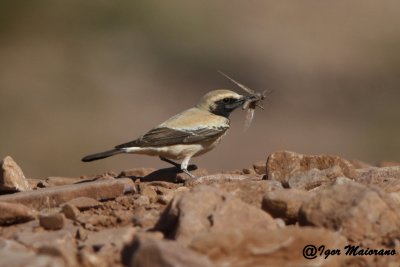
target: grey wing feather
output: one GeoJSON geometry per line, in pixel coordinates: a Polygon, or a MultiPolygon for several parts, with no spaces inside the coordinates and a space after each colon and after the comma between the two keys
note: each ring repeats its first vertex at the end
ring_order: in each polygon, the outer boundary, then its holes
{"type": "Polygon", "coordinates": [[[212,128],[201,128],[193,130],[188,130],[186,131],[174,129],[166,127],[155,128],[151,130],[147,133],[141,137],[133,141],[119,145],[114,148],[119,149],[130,147],[157,147],[174,145],[179,144],[187,144],[204,141],[217,137],[223,134],[229,127],[224,125],[224,127],[212,128]]]}

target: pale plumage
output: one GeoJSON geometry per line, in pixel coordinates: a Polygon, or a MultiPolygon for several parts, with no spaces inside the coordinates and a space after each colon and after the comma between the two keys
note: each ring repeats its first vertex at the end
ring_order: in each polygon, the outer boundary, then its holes
{"type": "Polygon", "coordinates": [[[238,107],[242,106],[246,98],[232,91],[220,89],[212,91],[203,96],[199,103],[194,107],[180,113],[167,120],[137,139],[117,146],[111,150],[87,156],[82,159],[83,162],[92,161],[104,158],[121,153],[142,154],[153,156],[158,156],[163,160],[168,162],[176,166],[189,175],[193,177],[191,173],[187,171],[188,162],[192,157],[201,155],[211,150],[218,144],[229,128],[229,114],[238,107]],[[182,160],[181,166],[171,160],[182,160]]]}

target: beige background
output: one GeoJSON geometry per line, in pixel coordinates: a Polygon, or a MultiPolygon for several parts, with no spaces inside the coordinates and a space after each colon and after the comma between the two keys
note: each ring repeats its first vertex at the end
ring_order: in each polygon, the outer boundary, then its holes
{"type": "Polygon", "coordinates": [[[382,159],[400,160],[399,122],[400,70],[400,1],[142,1],[140,5],[131,1],[39,1],[0,1],[0,157],[10,155],[21,165],[27,177],[74,176],[145,166],[160,168],[167,165],[155,158],[125,155],[87,164],[79,162],[83,155],[104,150],[133,139],[174,114],[195,104],[206,91],[219,88],[238,89],[216,72],[220,69],[252,88],[275,90],[266,104],[266,110],[257,112],[252,127],[243,133],[244,112],[238,110],[232,117],[232,128],[221,144],[213,151],[192,162],[212,171],[243,168],[277,150],[287,149],[303,153],[331,153],[374,163],[382,159]]]}

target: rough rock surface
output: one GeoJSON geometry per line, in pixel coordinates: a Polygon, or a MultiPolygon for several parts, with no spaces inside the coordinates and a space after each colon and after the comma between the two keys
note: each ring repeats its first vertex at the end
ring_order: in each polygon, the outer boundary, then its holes
{"type": "Polygon", "coordinates": [[[17,164],[10,156],[6,156],[1,162],[0,183],[0,192],[15,192],[28,191],[32,189],[30,184],[25,177],[21,169],[17,164]]]}
{"type": "Polygon", "coordinates": [[[287,186],[289,179],[295,175],[301,173],[315,169],[322,171],[337,166],[341,171],[345,177],[352,178],[356,177],[354,166],[348,161],[337,156],[325,155],[305,155],[288,151],[283,151],[281,152],[276,152],[270,155],[267,160],[266,170],[268,179],[281,181],[286,186],[287,186]]]}
{"type": "Polygon", "coordinates": [[[120,173],[108,172],[93,176],[83,176],[79,178],[50,177],[44,180],[28,179],[36,190],[0,195],[0,266],[63,266],[67,267],[152,266],[320,266],[398,266],[400,259],[400,166],[374,167],[352,160],[356,168],[348,161],[335,156],[318,155],[312,156],[289,152],[278,152],[270,155],[267,162],[257,162],[250,167],[210,174],[204,169],[195,170],[196,179],[190,179],[172,167],[159,170],[148,168],[132,169],[120,173]],[[396,255],[345,255],[345,247],[348,243],[358,245],[362,249],[394,251],[396,255]],[[314,245],[317,253],[308,260],[303,256],[305,245],[314,245]]]}
{"type": "Polygon", "coordinates": [[[215,188],[208,186],[200,186],[194,188],[190,191],[178,196],[171,201],[160,219],[157,223],[155,229],[163,232],[167,237],[186,243],[190,242],[192,238],[205,233],[218,231],[223,229],[228,226],[237,229],[250,229],[254,228],[263,229],[274,229],[278,227],[270,215],[255,207],[243,202],[243,201],[215,188]]]}
{"type": "Polygon", "coordinates": [[[323,191],[318,192],[315,196],[303,203],[300,212],[300,222],[304,225],[313,225],[339,231],[351,241],[356,242],[364,242],[365,244],[382,243],[385,237],[399,233],[400,225],[400,205],[394,202],[392,198],[379,188],[371,188],[358,184],[347,184],[345,185],[335,185],[323,191]]]}
{"type": "Polygon", "coordinates": [[[33,210],[23,205],[19,204],[12,203],[0,202],[0,225],[8,225],[16,223],[21,223],[29,221],[34,219],[34,214],[33,210]]]}

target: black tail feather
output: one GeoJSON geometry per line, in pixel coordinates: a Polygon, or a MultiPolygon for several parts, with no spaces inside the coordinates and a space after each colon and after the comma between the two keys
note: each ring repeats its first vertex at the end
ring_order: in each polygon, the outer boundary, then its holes
{"type": "Polygon", "coordinates": [[[122,151],[117,149],[113,149],[111,150],[102,152],[86,156],[83,158],[82,159],[83,162],[88,162],[97,160],[105,158],[118,154],[122,153],[122,151]]]}

